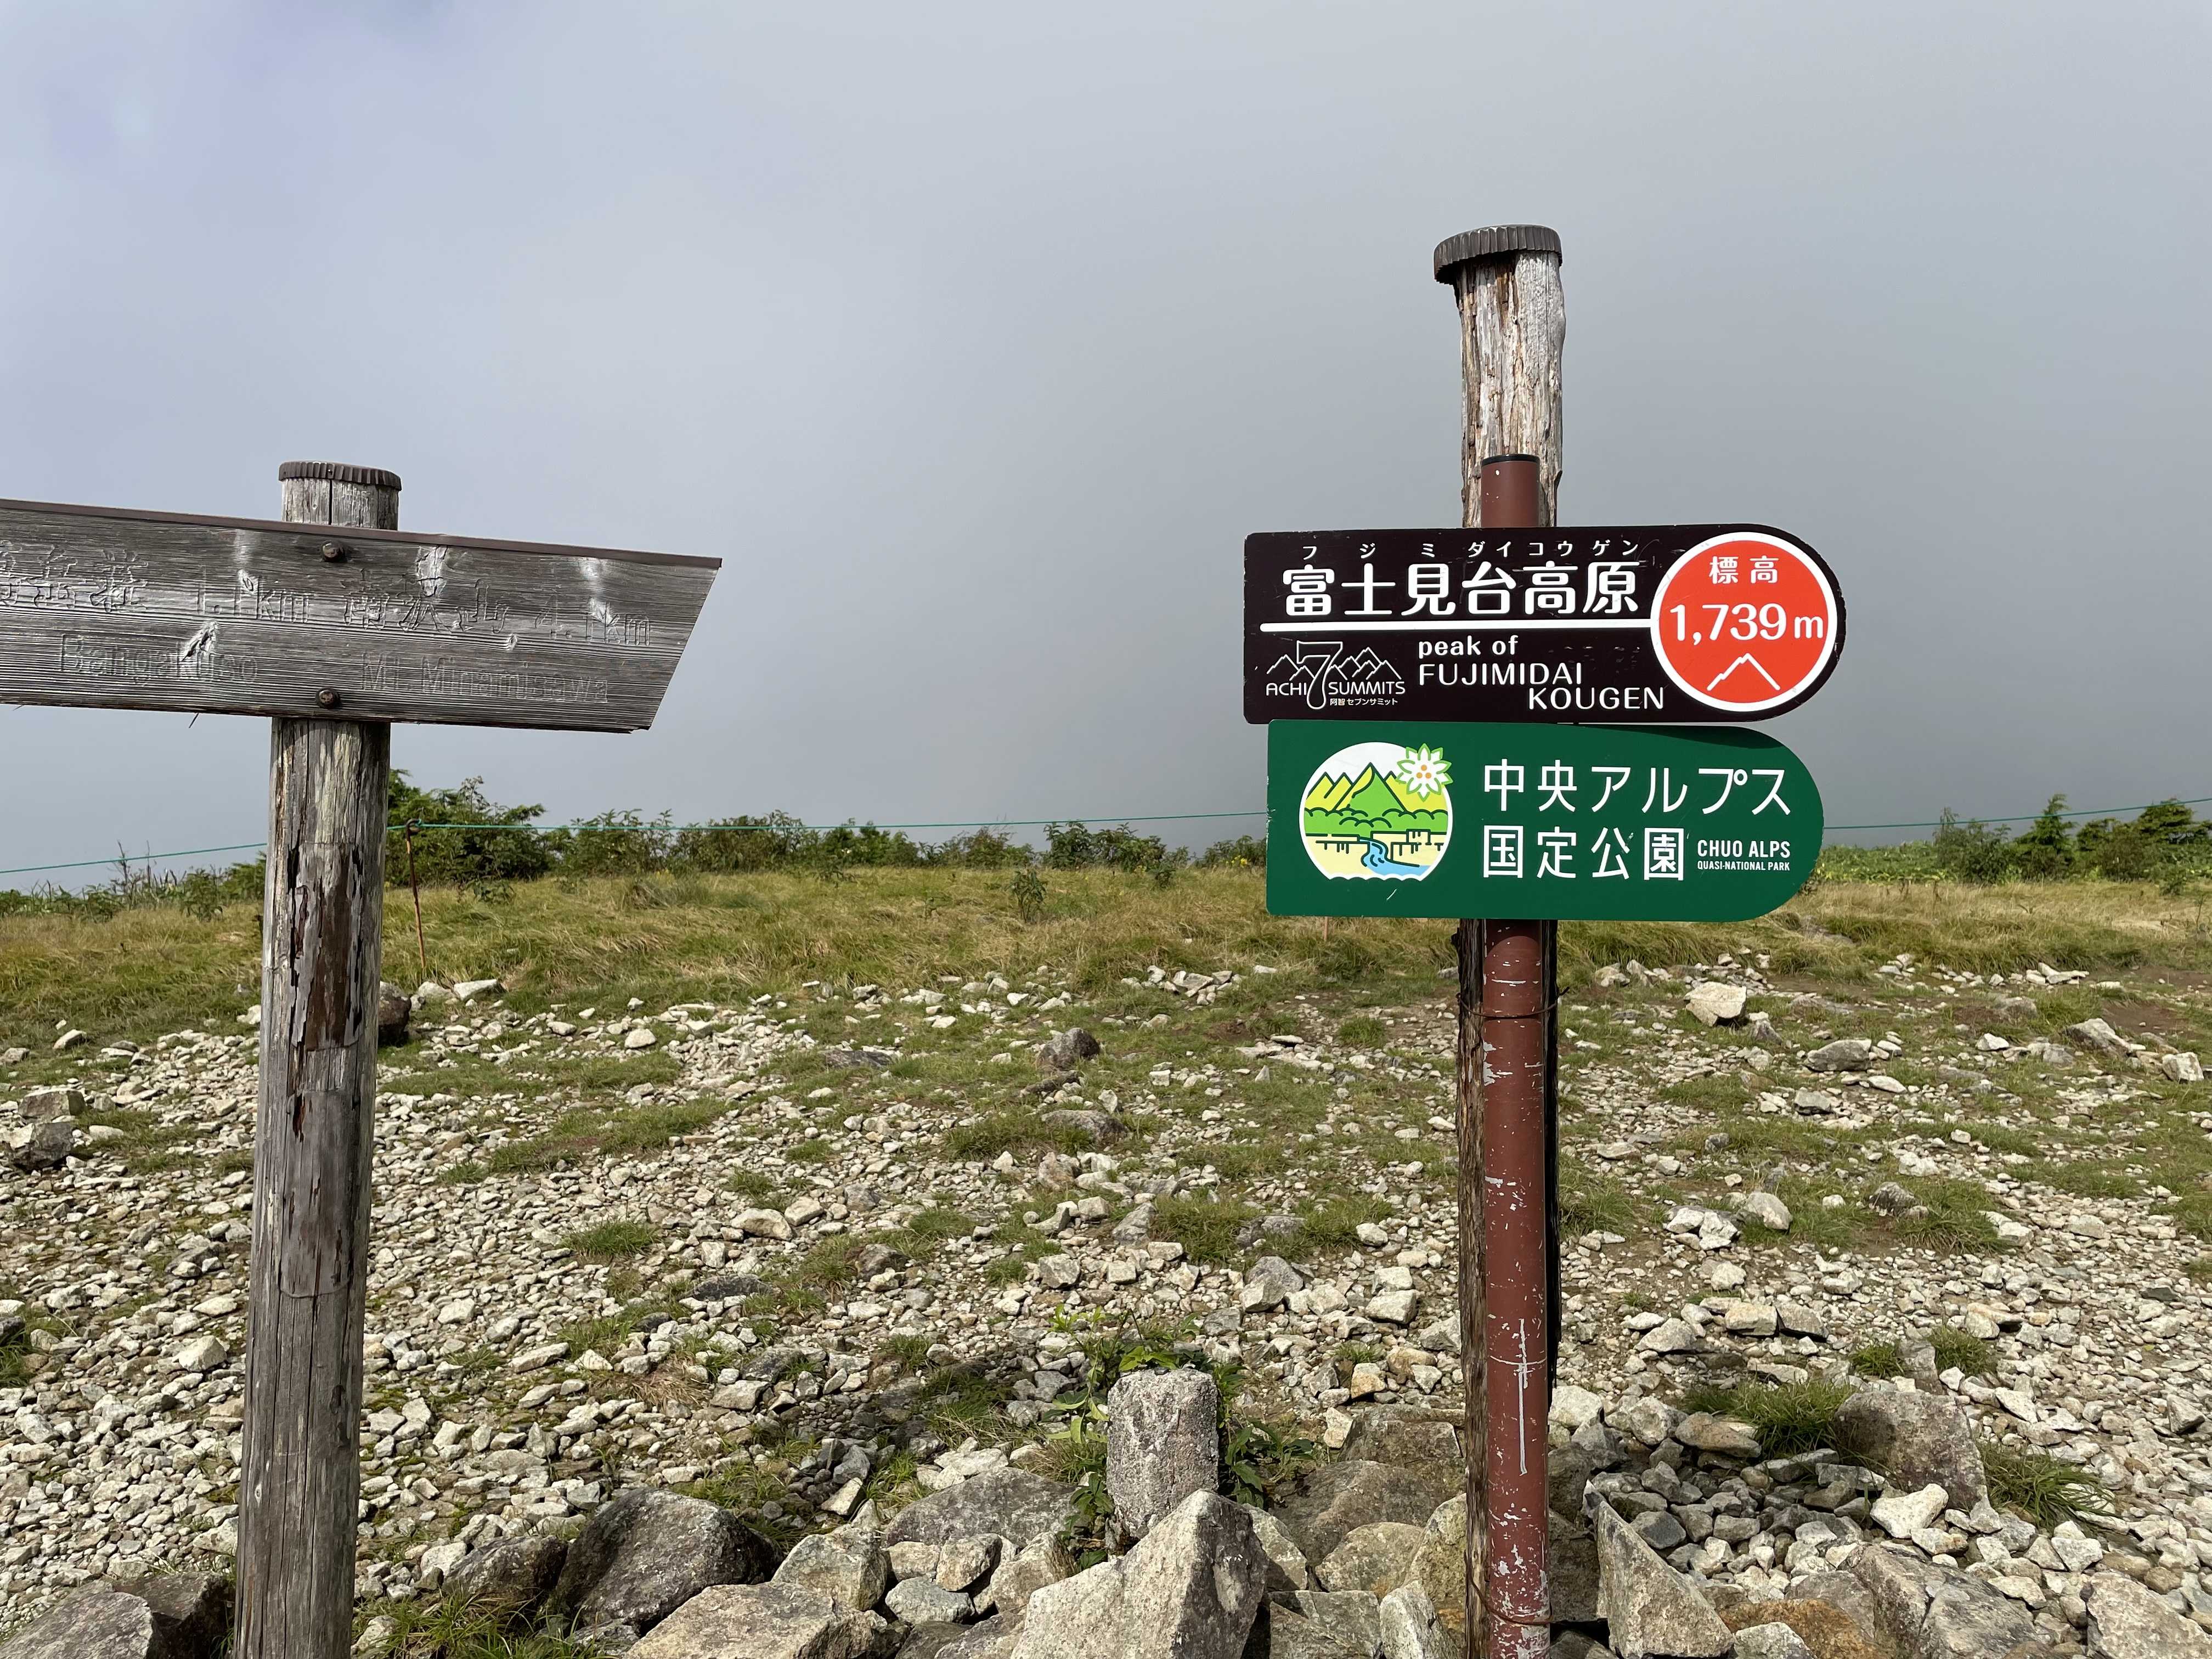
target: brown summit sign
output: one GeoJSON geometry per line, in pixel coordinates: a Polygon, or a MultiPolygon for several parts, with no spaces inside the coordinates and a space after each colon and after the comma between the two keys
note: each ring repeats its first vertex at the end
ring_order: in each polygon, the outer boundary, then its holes
{"type": "Polygon", "coordinates": [[[0,501],[0,702],[625,732],[650,726],[720,562],[714,559],[341,526],[0,501]]]}
{"type": "Polygon", "coordinates": [[[1580,528],[1335,531],[1253,534],[1245,544],[1244,708],[1248,721],[1398,719],[1472,722],[1731,723],[1769,718],[1801,705],[1823,685],[1839,656],[1845,624],[1840,587],[1824,560],[1797,537],[1755,524],[1580,528]]]}

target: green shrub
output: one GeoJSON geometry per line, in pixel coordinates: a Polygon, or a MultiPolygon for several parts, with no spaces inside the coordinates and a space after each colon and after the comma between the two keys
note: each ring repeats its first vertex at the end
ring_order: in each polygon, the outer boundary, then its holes
{"type": "Polygon", "coordinates": [[[1945,874],[1954,879],[1980,884],[1999,882],[2010,872],[2012,861],[2007,831],[2001,826],[1986,824],[1974,819],[1961,823],[1954,811],[1946,807],[1932,840],[1936,861],[1945,874]]]}

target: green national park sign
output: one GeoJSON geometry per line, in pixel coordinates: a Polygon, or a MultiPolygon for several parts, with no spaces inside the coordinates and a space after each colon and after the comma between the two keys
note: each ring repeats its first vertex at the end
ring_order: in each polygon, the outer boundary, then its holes
{"type": "Polygon", "coordinates": [[[1820,793],[1804,764],[1782,744],[1751,730],[1449,723],[1279,720],[1269,725],[1267,907],[1277,915],[1729,921],[1747,919],[1779,908],[1809,877],[1823,840],[1820,793]]]}

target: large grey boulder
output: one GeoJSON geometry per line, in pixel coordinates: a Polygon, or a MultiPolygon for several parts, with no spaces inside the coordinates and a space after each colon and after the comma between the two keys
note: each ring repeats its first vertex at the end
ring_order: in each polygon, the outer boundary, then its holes
{"type": "Polygon", "coordinates": [[[1115,1644],[1123,1624],[1123,1558],[1104,1561],[1032,1595],[1013,1650],[1014,1659],[1096,1659],[1101,1655],[1119,1653],[1115,1644]]]}
{"type": "Polygon", "coordinates": [[[1211,1374],[1191,1367],[1166,1372],[1144,1371],[1122,1376],[1109,1393],[1106,1478],[1117,1524],[1128,1540],[1140,1540],[1162,1516],[1194,1493],[1216,1492],[1219,1480],[1219,1391],[1211,1374]]]}
{"type": "Polygon", "coordinates": [[[1244,1509],[1216,1493],[1194,1493],[1161,1519],[1123,1562],[1123,1648],[1129,1659],[1238,1659],[1264,1598],[1267,1565],[1244,1509]]]}
{"type": "Polygon", "coordinates": [[[1092,1033],[1078,1026],[1057,1032],[1035,1048],[1034,1054],[1040,1070],[1056,1074],[1073,1070],[1085,1060],[1100,1055],[1102,1047],[1092,1033]]]}
{"type": "Polygon", "coordinates": [[[1867,1589],[1874,1605],[1878,1630],[1905,1659],[2022,1659],[2041,1650],[2027,1609],[1964,1571],[1936,1565],[1912,1553],[1884,1546],[1868,1545],[1854,1553],[1846,1570],[1867,1589]]]}
{"type": "Polygon", "coordinates": [[[792,1585],[726,1583],[707,1588],[673,1611],[629,1652],[634,1659],[862,1659],[888,1644],[892,1627],[874,1613],[844,1610],[817,1592],[792,1585]]]}
{"type": "Polygon", "coordinates": [[[88,1111],[88,1099],[82,1090],[72,1084],[33,1089],[25,1093],[19,1104],[19,1113],[26,1122],[36,1122],[58,1118],[77,1118],[88,1111]]]}
{"type": "Polygon", "coordinates": [[[1950,1506],[1967,1511],[1987,1496],[1987,1483],[1972,1430],[1961,1409],[1947,1396],[1887,1389],[1868,1389],[1851,1395],[1837,1413],[1837,1446],[1884,1473],[1893,1491],[1911,1492],[1931,1485],[1942,1486],[1950,1506]]]}
{"type": "Polygon", "coordinates": [[[1725,1624],[1698,1590],[1665,1562],[1606,1502],[1592,1505],[1599,1566],[1599,1613],[1607,1624],[1610,1648],[1625,1659],[1644,1659],[1649,1655],[1676,1656],[1678,1659],[1717,1659],[1729,1651],[1734,1638],[1725,1624]]]}
{"type": "Polygon", "coordinates": [[[774,1573],[772,1583],[815,1591],[846,1612],[872,1610],[891,1587],[892,1572],[889,1555],[876,1527],[849,1525],[828,1534],[810,1534],[800,1539],[774,1573]]]}
{"type": "Polygon", "coordinates": [[[1419,1584],[1407,1584],[1382,1598],[1378,1613],[1383,1659],[1455,1659],[1456,1648],[1439,1626],[1435,1607],[1419,1584]]]}
{"type": "Polygon", "coordinates": [[[570,1546],[548,1606],[557,1614],[572,1618],[580,1634],[623,1625],[641,1635],[711,1586],[756,1584],[769,1575],[768,1547],[731,1514],[709,1503],[657,1489],[638,1488],[624,1492],[596,1511],[570,1546]]]}
{"type": "Polygon", "coordinates": [[[1244,1509],[1215,1493],[1194,1493],[1158,1522],[1131,1553],[1039,1591],[1031,1598],[1012,1659],[1239,1659],[1264,1601],[1267,1564],[1244,1509]]]}
{"type": "Polygon", "coordinates": [[[986,1590],[977,1596],[978,1605],[988,1607],[1011,1624],[1020,1621],[1030,1600],[1040,1589],[1073,1577],[1078,1569],[1072,1555],[1056,1536],[1048,1534],[1034,1539],[1017,1553],[1002,1555],[986,1590]]]}
{"type": "Polygon", "coordinates": [[[2087,1610],[2087,1638],[2089,1652],[2099,1659],[2212,1659],[2212,1638],[2139,1583],[2118,1572],[2093,1573],[2087,1580],[2083,1594],[2087,1610]]]}
{"type": "Polygon", "coordinates": [[[1318,1638],[1366,1659],[1377,1651],[1381,1640],[1379,1598],[1365,1592],[1309,1591],[1297,1592],[1291,1603],[1318,1638]]]}
{"type": "Polygon", "coordinates": [[[378,1010],[378,1044],[380,1048],[405,1044],[409,1040],[413,1000],[397,986],[387,981],[380,983],[378,1010]]]}
{"type": "Polygon", "coordinates": [[[1038,1538],[1058,1535],[1073,1515],[1073,1489],[1024,1470],[1006,1467],[990,1470],[921,1498],[896,1516],[883,1538],[887,1547],[910,1541],[939,1545],[956,1540],[992,1534],[1007,1538],[1019,1551],[1038,1538]]]}
{"type": "Polygon", "coordinates": [[[18,1139],[11,1140],[8,1159],[17,1169],[27,1173],[59,1170],[76,1147],[77,1127],[73,1120],[63,1117],[46,1119],[33,1125],[18,1139]]]}
{"type": "Polygon", "coordinates": [[[1310,1563],[1327,1559],[1354,1528],[1387,1520],[1423,1527],[1438,1505],[1451,1498],[1461,1477],[1458,1469],[1443,1469],[1425,1476],[1420,1470],[1367,1460],[1350,1459],[1310,1469],[1275,1504],[1273,1512],[1310,1563]]]}
{"type": "Polygon", "coordinates": [[[1773,1622],[1746,1626],[1737,1631],[1735,1659],[1814,1659],[1814,1650],[1792,1626],[1784,1622],[1773,1622]]]}
{"type": "Polygon", "coordinates": [[[1267,1589],[1271,1595],[1305,1589],[1313,1583],[1310,1565],[1296,1541],[1270,1512],[1245,1504],[1257,1540],[1268,1564],[1267,1589]]]}
{"type": "Polygon", "coordinates": [[[567,1552],[566,1541],[550,1535],[505,1540],[472,1553],[445,1575],[445,1592],[475,1609],[520,1620],[538,1610],[558,1580],[567,1552]]]}
{"type": "Polygon", "coordinates": [[[1849,1571],[1839,1570],[1814,1574],[1792,1581],[1787,1603],[1769,1603],[1766,1611],[1783,1607],[1813,1610],[1806,1616],[1815,1624],[1834,1617],[1846,1620],[1870,1644],[1882,1627],[1879,1610],[1866,1586],[1849,1571]]]}
{"type": "Polygon", "coordinates": [[[1373,1644],[1362,1648],[1347,1645],[1310,1620],[1279,1603],[1271,1603],[1261,1615],[1267,1626],[1265,1654],[1267,1659],[1371,1659],[1376,1650],[1373,1644]]]}
{"type": "Polygon", "coordinates": [[[896,1651],[895,1659],[940,1659],[955,1645],[966,1644],[976,1632],[977,1626],[952,1623],[937,1623],[912,1626],[896,1651]]]}
{"type": "Polygon", "coordinates": [[[1803,1060],[1808,1069],[1819,1072],[1863,1069],[1871,1063],[1875,1048],[1870,1041],[1863,1038],[1845,1038],[1833,1041],[1808,1053],[1803,1060]]]}
{"type": "Polygon", "coordinates": [[[1394,1522],[1382,1522],[1356,1528],[1314,1571],[1322,1589],[1331,1591],[1365,1591],[1381,1599],[1415,1577],[1417,1563],[1428,1537],[1426,1529],[1394,1522]]]}
{"type": "Polygon", "coordinates": [[[1357,1414],[1342,1450],[1345,1459],[1371,1461],[1417,1471],[1427,1480],[1437,1480],[1439,1470],[1453,1483],[1462,1480],[1464,1465],[1457,1429],[1452,1423],[1437,1420],[1428,1413],[1391,1407],[1371,1407],[1357,1414]]]}
{"type": "Polygon", "coordinates": [[[178,1575],[82,1589],[60,1603],[0,1647],[0,1659],[212,1659],[227,1632],[231,1592],[227,1581],[203,1575],[178,1575]]]}

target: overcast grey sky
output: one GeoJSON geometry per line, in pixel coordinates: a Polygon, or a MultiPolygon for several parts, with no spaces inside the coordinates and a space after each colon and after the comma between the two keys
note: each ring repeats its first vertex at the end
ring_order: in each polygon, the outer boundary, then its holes
{"type": "MultiPolygon", "coordinates": [[[[1837,823],[2032,811],[2054,789],[2087,806],[2212,793],[2204,624],[2212,11],[2192,3],[1307,3],[278,4],[85,2],[0,8],[0,495],[273,517],[281,459],[338,459],[400,471],[404,527],[719,555],[726,564],[654,731],[623,738],[403,726],[394,758],[425,783],[472,775],[563,817],[611,806],[887,820],[1200,811],[1259,805],[1264,736],[1239,716],[1240,540],[1251,530],[1456,522],[1457,357],[1449,293],[1430,278],[1431,246],[1474,225],[1534,219],[1562,233],[1568,310],[1565,523],[1764,520],[1806,537],[1841,574],[1852,616],[1844,660],[1813,706],[1769,727],[1810,761],[1837,823]]],[[[0,708],[0,866],[256,839],[265,827],[265,721],[237,718],[0,708]]]]}

